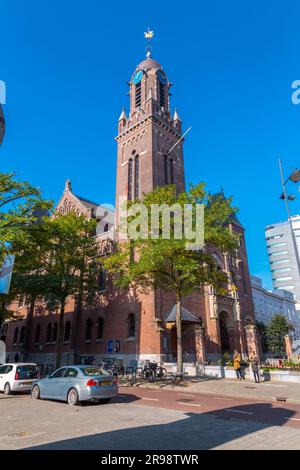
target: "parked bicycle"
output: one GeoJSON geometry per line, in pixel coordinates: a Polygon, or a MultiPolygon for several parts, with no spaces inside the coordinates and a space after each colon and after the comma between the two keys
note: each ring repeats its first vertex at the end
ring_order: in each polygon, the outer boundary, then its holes
{"type": "Polygon", "coordinates": [[[158,380],[164,381],[167,376],[167,370],[163,367],[161,363],[153,361],[148,360],[143,363],[141,367],[131,368],[134,370],[128,371],[128,376],[131,381],[136,381],[139,379],[151,382],[158,380]]]}

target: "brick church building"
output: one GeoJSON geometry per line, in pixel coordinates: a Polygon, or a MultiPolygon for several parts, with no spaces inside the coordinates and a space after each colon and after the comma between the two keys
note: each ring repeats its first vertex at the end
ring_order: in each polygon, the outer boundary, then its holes
{"type": "MultiPolygon", "coordinates": [[[[105,256],[116,248],[118,241],[116,223],[118,219],[120,198],[134,199],[160,185],[175,184],[179,192],[185,189],[183,149],[184,139],[177,143],[182,135],[182,124],[177,111],[171,114],[170,101],[171,83],[161,65],[153,59],[148,51],[147,57],[137,66],[130,80],[130,109],[128,117],[123,109],[118,121],[116,194],[115,213],[75,194],[69,180],[55,210],[59,213],[73,212],[98,219],[97,237],[101,254],[105,256]]],[[[73,298],[68,300],[65,316],[63,364],[72,363],[75,349],[80,355],[82,361],[92,361],[107,357],[118,357],[128,364],[133,360],[152,359],[165,362],[174,362],[176,356],[175,300],[173,295],[157,290],[148,294],[137,295],[132,291],[121,291],[115,288],[104,272],[99,281],[99,292],[91,305],[85,305],[81,315],[79,336],[75,334],[77,318],[77,306],[73,298]]],[[[228,295],[218,295],[211,286],[206,287],[203,293],[195,292],[183,299],[182,306],[184,360],[191,362],[211,361],[227,351],[232,352],[237,349],[246,356],[258,353],[258,344],[256,335],[254,311],[247,258],[244,230],[237,217],[231,219],[231,229],[240,234],[240,243],[234,257],[216,252],[215,256],[220,268],[226,272],[228,277],[228,295]]],[[[24,351],[25,330],[29,307],[19,298],[19,303],[14,307],[22,319],[3,323],[0,335],[6,342],[7,352],[11,360],[17,355],[44,364],[55,364],[58,321],[58,311],[52,309],[43,301],[36,303],[30,328],[28,351],[24,351]]]]}

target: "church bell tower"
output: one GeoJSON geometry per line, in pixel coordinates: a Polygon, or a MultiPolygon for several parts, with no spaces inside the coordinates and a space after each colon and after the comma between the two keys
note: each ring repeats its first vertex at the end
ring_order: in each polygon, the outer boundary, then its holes
{"type": "Polygon", "coordinates": [[[176,145],[182,135],[181,121],[176,110],[172,116],[170,110],[170,89],[172,85],[161,65],[151,57],[150,47],[148,47],[147,57],[136,68],[129,83],[130,109],[128,116],[123,108],[118,121],[118,135],[116,139],[118,148],[117,167],[116,202],[117,222],[118,224],[119,198],[122,197],[131,200],[141,197],[143,193],[151,192],[155,187],[174,183],[179,193],[185,189],[182,140],[176,145]]]}

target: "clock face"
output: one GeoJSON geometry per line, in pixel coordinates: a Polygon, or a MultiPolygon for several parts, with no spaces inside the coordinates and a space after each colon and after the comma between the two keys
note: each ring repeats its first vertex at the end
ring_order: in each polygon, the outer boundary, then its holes
{"type": "Polygon", "coordinates": [[[133,77],[132,83],[135,85],[139,83],[142,79],[143,75],[143,71],[142,70],[138,70],[138,72],[137,70],[133,77]]]}
{"type": "Polygon", "coordinates": [[[167,79],[163,72],[160,70],[158,70],[157,75],[159,80],[163,85],[167,85],[167,79]]]}

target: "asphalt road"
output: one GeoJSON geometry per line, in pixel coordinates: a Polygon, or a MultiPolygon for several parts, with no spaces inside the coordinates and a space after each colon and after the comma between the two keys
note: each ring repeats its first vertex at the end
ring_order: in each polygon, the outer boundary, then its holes
{"type": "Polygon", "coordinates": [[[42,400],[38,401],[33,400],[27,395],[0,396],[0,449],[138,449],[173,450],[186,449],[300,449],[300,405],[285,403],[274,403],[192,393],[185,391],[150,390],[136,387],[131,388],[121,387],[119,396],[107,405],[90,404],[73,407],[63,403],[42,400]]]}

